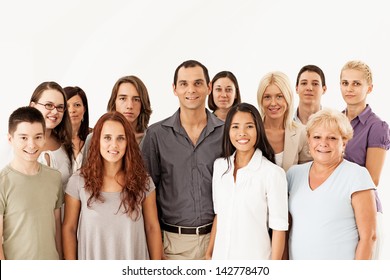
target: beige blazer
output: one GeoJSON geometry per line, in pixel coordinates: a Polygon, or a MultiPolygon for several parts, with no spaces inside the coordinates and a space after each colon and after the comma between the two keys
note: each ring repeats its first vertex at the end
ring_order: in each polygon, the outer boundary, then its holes
{"type": "Polygon", "coordinates": [[[309,152],[309,148],[307,142],[306,130],[305,126],[299,123],[294,122],[295,126],[292,129],[288,128],[285,129],[285,138],[283,156],[282,163],[282,167],[286,172],[292,165],[304,163],[313,160],[309,152]]]}

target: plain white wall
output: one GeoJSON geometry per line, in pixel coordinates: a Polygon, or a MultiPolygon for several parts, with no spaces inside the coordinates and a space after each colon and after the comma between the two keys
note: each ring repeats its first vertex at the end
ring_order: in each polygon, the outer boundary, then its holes
{"type": "MultiPolygon", "coordinates": [[[[277,70],[286,72],[294,86],[298,70],[305,64],[317,64],[325,72],[328,90],[323,99],[323,106],[342,110],[344,105],[339,88],[339,72],[345,62],[352,59],[361,59],[371,66],[374,76],[374,90],[368,100],[374,111],[389,123],[387,74],[390,63],[390,19],[387,12],[386,1],[373,0],[369,2],[361,0],[327,1],[303,0],[292,1],[275,0],[271,1],[259,0],[204,0],[126,1],[122,0],[106,1],[78,1],[22,0],[10,1],[0,0],[0,73],[1,89],[0,100],[4,107],[0,112],[0,136],[5,139],[9,114],[19,106],[27,105],[35,86],[44,81],[53,80],[63,86],[76,85],[84,89],[89,99],[91,126],[104,113],[113,85],[118,78],[125,75],[136,75],[144,81],[149,90],[153,111],[151,124],[172,114],[178,108],[178,102],[172,91],[173,70],[184,60],[197,59],[208,67],[211,76],[222,70],[229,70],[237,75],[244,101],[257,105],[256,92],[259,80],[267,72],[277,70]]],[[[384,228],[387,240],[382,257],[390,260],[390,190],[389,159],[385,165],[379,190],[385,209],[384,228]]]]}

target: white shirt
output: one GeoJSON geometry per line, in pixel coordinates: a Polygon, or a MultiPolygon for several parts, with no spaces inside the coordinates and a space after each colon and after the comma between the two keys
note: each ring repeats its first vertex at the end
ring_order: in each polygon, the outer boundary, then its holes
{"type": "MultiPolygon", "coordinates": [[[[284,170],[266,159],[262,154],[260,150],[256,150],[249,164],[237,171],[236,182],[234,182],[233,174],[234,166],[225,174],[227,167],[227,161],[223,158],[217,159],[214,164],[213,183],[213,194],[214,210],[217,215],[217,230],[212,259],[270,259],[271,255],[271,244],[268,232],[269,228],[284,231],[288,229],[287,183],[284,170]]],[[[233,165],[235,153],[229,158],[233,165]]]]}
{"type": "Polygon", "coordinates": [[[48,151],[42,151],[39,157],[38,158],[38,162],[39,162],[59,171],[60,171],[62,179],[62,182],[64,190],[67,184],[68,180],[72,174],[71,166],[69,158],[63,146],[61,144],[60,148],[54,151],[46,150],[48,151]],[[50,165],[46,160],[45,155],[49,155],[50,165]]]}
{"type": "Polygon", "coordinates": [[[281,167],[282,167],[283,160],[283,156],[284,152],[283,151],[277,154],[275,154],[275,161],[276,165],[277,165],[281,167]]]}

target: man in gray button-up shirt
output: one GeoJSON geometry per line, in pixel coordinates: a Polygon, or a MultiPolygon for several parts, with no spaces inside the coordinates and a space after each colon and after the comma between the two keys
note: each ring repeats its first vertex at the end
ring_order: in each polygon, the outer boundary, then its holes
{"type": "Polygon", "coordinates": [[[169,259],[203,259],[209,240],[211,226],[214,216],[212,197],[212,182],[213,164],[216,158],[221,156],[224,123],[205,108],[205,101],[211,90],[210,81],[207,68],[197,61],[189,60],[179,65],[175,72],[173,87],[174,93],[179,99],[180,107],[174,115],[149,127],[143,142],[142,151],[149,172],[156,186],[157,194],[157,200],[161,226],[163,230],[165,257],[169,259]]]}

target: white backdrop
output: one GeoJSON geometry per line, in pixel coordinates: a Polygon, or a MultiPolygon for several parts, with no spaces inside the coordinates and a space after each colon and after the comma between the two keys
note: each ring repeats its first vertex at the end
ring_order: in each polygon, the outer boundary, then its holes
{"type": "MultiPolygon", "coordinates": [[[[1,88],[0,101],[4,108],[0,112],[0,136],[6,138],[7,120],[10,113],[19,106],[27,105],[35,86],[44,81],[53,80],[63,86],[76,85],[84,89],[89,99],[91,126],[104,113],[113,85],[118,78],[125,75],[136,75],[144,81],[149,91],[153,110],[151,124],[172,114],[178,108],[178,102],[172,91],[173,70],[184,60],[197,59],[208,67],[211,76],[222,70],[229,70],[236,74],[240,85],[243,100],[256,105],[256,92],[259,80],[267,72],[277,70],[284,71],[295,85],[296,73],[304,64],[316,64],[325,71],[328,89],[323,98],[323,106],[342,110],[344,105],[339,88],[339,72],[345,61],[353,59],[363,60],[371,66],[374,74],[374,90],[368,100],[374,111],[383,119],[390,123],[390,117],[386,100],[388,92],[387,78],[390,61],[390,18],[387,12],[386,1],[372,0],[368,2],[363,0],[326,1],[308,0],[256,0],[202,0],[126,1],[122,0],[100,1],[0,0],[0,74],[1,88]]],[[[385,165],[379,190],[384,206],[384,229],[387,240],[382,257],[390,260],[390,190],[389,159],[385,165]]]]}

